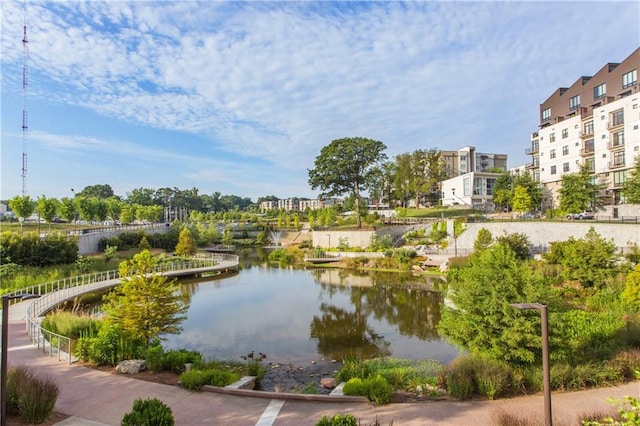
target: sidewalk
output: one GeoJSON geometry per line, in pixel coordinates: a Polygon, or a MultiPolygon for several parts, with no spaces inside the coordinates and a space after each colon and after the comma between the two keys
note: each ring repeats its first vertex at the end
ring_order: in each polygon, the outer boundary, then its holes
{"type": "MultiPolygon", "coordinates": [[[[492,425],[492,416],[501,411],[536,420],[543,424],[543,399],[541,395],[494,401],[442,402],[427,402],[376,406],[365,403],[337,403],[278,400],[189,391],[178,387],[132,379],[123,375],[116,375],[58,361],[39,352],[28,340],[23,319],[28,301],[10,307],[8,366],[24,365],[47,374],[57,382],[60,391],[55,410],[72,417],[57,424],[61,426],[119,425],[124,414],[130,411],[134,400],[138,398],[157,397],[171,408],[177,425],[222,425],[245,426],[314,425],[324,415],[347,413],[354,415],[363,426],[373,425],[377,420],[381,426],[423,425],[461,426],[472,425],[492,425]]],[[[617,387],[596,389],[571,393],[556,393],[552,394],[553,416],[556,423],[564,425],[578,425],[579,414],[610,411],[612,407],[605,400],[609,397],[640,396],[640,382],[633,382],[617,387]]]]}

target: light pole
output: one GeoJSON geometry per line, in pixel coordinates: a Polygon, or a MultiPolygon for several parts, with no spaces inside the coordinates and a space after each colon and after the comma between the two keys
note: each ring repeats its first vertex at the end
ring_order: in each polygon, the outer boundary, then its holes
{"type": "Polygon", "coordinates": [[[9,317],[8,313],[9,305],[9,301],[15,299],[19,299],[23,300],[40,297],[38,295],[28,294],[23,294],[21,295],[6,295],[2,296],[2,332],[0,370],[0,426],[6,426],[7,404],[7,361],[8,339],[8,327],[9,317]]]}
{"type": "Polygon", "coordinates": [[[544,405],[545,409],[545,426],[552,426],[552,413],[551,400],[550,377],[549,350],[548,325],[548,313],[547,306],[539,303],[516,303],[510,305],[513,307],[520,310],[539,310],[541,317],[542,356],[543,366],[544,405]]]}

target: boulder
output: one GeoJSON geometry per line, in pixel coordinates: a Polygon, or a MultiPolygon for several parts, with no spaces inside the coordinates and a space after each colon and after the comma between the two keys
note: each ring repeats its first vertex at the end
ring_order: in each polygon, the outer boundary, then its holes
{"type": "Polygon", "coordinates": [[[123,374],[136,374],[141,371],[146,370],[146,360],[126,360],[119,363],[116,367],[116,372],[123,374]]]}
{"type": "Polygon", "coordinates": [[[322,378],[320,382],[320,385],[327,389],[334,389],[337,385],[336,379],[332,378],[322,378]]]}

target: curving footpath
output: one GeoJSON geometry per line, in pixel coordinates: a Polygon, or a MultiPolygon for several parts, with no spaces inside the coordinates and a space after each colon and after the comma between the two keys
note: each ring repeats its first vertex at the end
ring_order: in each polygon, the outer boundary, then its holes
{"type": "MultiPolygon", "coordinates": [[[[60,391],[54,410],[72,416],[56,425],[61,426],[119,425],[124,414],[130,411],[134,400],[138,398],[157,397],[171,408],[177,425],[231,425],[236,426],[313,425],[324,415],[347,413],[354,415],[363,426],[373,425],[377,420],[381,426],[389,425],[392,421],[394,426],[416,425],[492,425],[496,414],[501,411],[536,420],[543,425],[543,396],[529,396],[497,401],[427,402],[376,406],[366,403],[301,401],[246,397],[186,390],[175,386],[163,385],[99,371],[76,365],[71,365],[43,355],[31,343],[26,333],[24,320],[29,300],[11,306],[9,314],[8,366],[24,365],[48,375],[56,381],[60,391]]],[[[640,382],[633,382],[621,386],[568,393],[554,393],[552,399],[554,420],[557,424],[578,425],[578,414],[612,411],[606,397],[640,396],[640,382]]]]}

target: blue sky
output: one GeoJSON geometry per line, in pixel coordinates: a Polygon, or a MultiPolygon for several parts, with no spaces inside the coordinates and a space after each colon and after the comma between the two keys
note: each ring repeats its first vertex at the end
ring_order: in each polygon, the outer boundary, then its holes
{"type": "MultiPolygon", "coordinates": [[[[508,154],[510,168],[530,160],[523,154],[538,123],[539,106],[558,86],[570,87],[581,75],[592,75],[608,62],[621,62],[640,45],[640,2],[268,2],[114,1],[28,1],[29,70],[27,160],[27,194],[60,198],[93,184],[108,184],[122,197],[134,188],[198,188],[203,195],[218,192],[256,199],[264,195],[317,197],[308,184],[308,171],[323,146],[340,137],[361,136],[385,142],[389,158],[418,149],[457,149],[468,144],[482,151],[508,154]]],[[[1,33],[2,110],[1,115],[1,200],[22,194],[22,50],[23,1],[2,0],[1,33]]]]}

